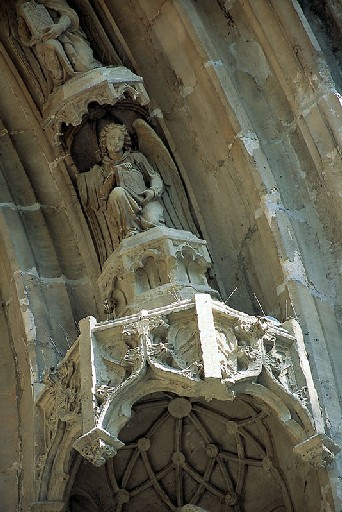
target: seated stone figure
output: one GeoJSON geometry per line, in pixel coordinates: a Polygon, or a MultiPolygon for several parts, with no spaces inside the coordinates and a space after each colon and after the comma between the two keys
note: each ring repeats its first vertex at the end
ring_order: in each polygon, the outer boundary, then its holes
{"type": "Polygon", "coordinates": [[[106,218],[110,235],[119,242],[123,239],[134,234],[164,223],[163,208],[159,199],[163,191],[163,182],[159,174],[155,171],[141,152],[130,150],[131,141],[125,126],[112,123],[104,127],[100,132],[99,141],[102,164],[93,166],[91,170],[85,173],[81,173],[78,178],[78,186],[82,202],[86,209],[101,210],[106,218]]]}
{"type": "Polygon", "coordinates": [[[83,72],[101,66],[94,58],[92,50],[84,34],[79,27],[79,19],[75,11],[69,7],[65,0],[41,0],[31,1],[19,3],[17,8],[18,14],[18,29],[21,40],[26,45],[32,47],[48,78],[51,89],[64,83],[78,72],[83,72]]]}

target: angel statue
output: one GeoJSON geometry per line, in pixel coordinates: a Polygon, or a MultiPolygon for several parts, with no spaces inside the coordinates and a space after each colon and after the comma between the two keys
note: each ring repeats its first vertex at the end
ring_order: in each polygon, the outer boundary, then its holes
{"type": "Polygon", "coordinates": [[[77,179],[80,198],[88,219],[98,251],[101,265],[123,239],[156,226],[165,224],[176,229],[184,229],[196,232],[188,207],[188,201],[185,194],[175,165],[167,149],[151,127],[141,119],[136,119],[132,126],[138,138],[140,151],[131,151],[131,138],[125,126],[113,123],[106,124],[99,133],[99,146],[101,163],[93,166],[89,171],[80,173],[77,179]]]}
{"type": "Polygon", "coordinates": [[[95,60],[88,41],[79,26],[79,19],[75,11],[69,7],[65,0],[32,0],[24,2],[19,1],[17,5],[18,23],[18,30],[20,38],[25,45],[32,47],[47,77],[51,89],[64,83],[78,72],[83,72],[101,66],[99,62],[95,60]]]}

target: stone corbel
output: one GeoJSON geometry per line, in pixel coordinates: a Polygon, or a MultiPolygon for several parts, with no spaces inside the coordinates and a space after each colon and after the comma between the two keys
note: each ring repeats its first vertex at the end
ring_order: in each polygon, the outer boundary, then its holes
{"type": "Polygon", "coordinates": [[[125,445],[120,440],[116,440],[107,432],[100,428],[94,428],[86,434],[80,437],[74,444],[74,448],[86,459],[96,466],[100,466],[104,464],[106,460],[112,457],[116,454],[118,449],[125,445]]]}
{"type": "MultiPolygon", "coordinates": [[[[303,402],[298,399],[298,391],[307,386],[309,376],[297,352],[297,338],[272,320],[250,316],[232,309],[207,294],[199,293],[192,298],[110,321],[97,323],[95,318],[89,317],[80,322],[81,334],[60,366],[62,378],[50,384],[49,392],[59,404],[59,417],[72,427],[73,439],[71,443],[78,452],[95,466],[101,466],[124,445],[119,437],[120,431],[130,418],[133,405],[142,398],[154,393],[168,390],[182,397],[195,397],[228,401],[239,395],[249,395],[261,402],[277,416],[294,439],[294,452],[315,468],[324,467],[332,461],[339,448],[325,435],[320,432],[309,411],[312,407],[310,394],[303,402]],[[81,408],[74,393],[70,393],[70,387],[77,390],[81,408]],[[80,414],[82,420],[75,423],[80,414]],[[59,387],[65,385],[65,392],[59,387]]],[[[41,403],[42,408],[51,408],[51,399],[41,403]]]]}
{"type": "Polygon", "coordinates": [[[336,454],[340,452],[340,447],[327,436],[323,433],[319,433],[314,435],[303,442],[294,447],[294,452],[301,456],[302,459],[316,469],[321,468],[326,468],[333,460],[336,454]]]}
{"type": "Polygon", "coordinates": [[[231,400],[241,392],[254,394],[279,411],[279,416],[292,428],[297,441],[296,453],[321,450],[322,458],[329,463],[337,449],[327,438],[316,435],[308,410],[295,394],[306,382],[306,378],[296,359],[296,338],[279,325],[265,319],[260,319],[237,312],[212,299],[209,294],[196,294],[195,298],[97,325],[95,319],[84,319],[81,324],[81,334],[79,342],[82,386],[83,435],[74,443],[74,448],[95,465],[102,465],[108,457],[112,457],[122,445],[118,437],[120,430],[130,417],[132,405],[141,397],[162,389],[171,389],[180,395],[203,397],[207,399],[231,400]],[[239,365],[240,354],[245,355],[245,365],[239,365]],[[102,399],[96,405],[96,395],[102,399]],[[202,371],[196,371],[194,362],[202,371]]]}

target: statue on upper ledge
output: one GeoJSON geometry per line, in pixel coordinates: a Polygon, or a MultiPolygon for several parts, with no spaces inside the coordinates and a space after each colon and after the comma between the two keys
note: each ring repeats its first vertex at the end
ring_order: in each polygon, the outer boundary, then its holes
{"type": "Polygon", "coordinates": [[[77,178],[77,182],[80,198],[89,222],[97,248],[101,264],[105,261],[123,239],[156,226],[164,225],[197,233],[188,206],[188,202],[175,165],[167,149],[151,127],[141,119],[136,119],[132,125],[139,142],[139,150],[135,151],[131,150],[131,138],[125,125],[109,122],[100,130],[99,137],[100,164],[94,165],[89,171],[80,173],[77,178]]]}
{"type": "Polygon", "coordinates": [[[113,124],[106,125],[100,132],[99,143],[102,161],[101,165],[95,165],[89,172],[80,174],[78,182],[81,199],[93,208],[101,208],[110,214],[112,230],[119,241],[141,231],[164,223],[163,210],[159,199],[163,191],[163,183],[161,177],[151,166],[142,153],[130,151],[131,141],[125,125],[113,124]]]}
{"type": "Polygon", "coordinates": [[[92,50],[86,37],[79,26],[79,19],[75,11],[69,7],[65,0],[31,0],[17,3],[18,23],[18,33],[23,44],[32,47],[47,77],[50,90],[54,89],[58,86],[63,84],[78,72],[84,72],[102,65],[94,59],[92,50]]]}

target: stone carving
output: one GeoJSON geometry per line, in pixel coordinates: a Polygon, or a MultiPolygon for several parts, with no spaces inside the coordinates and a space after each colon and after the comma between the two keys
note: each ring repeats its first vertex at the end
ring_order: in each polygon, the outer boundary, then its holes
{"type": "Polygon", "coordinates": [[[81,455],[89,461],[96,466],[100,466],[104,464],[106,460],[114,456],[117,451],[118,445],[114,445],[110,442],[111,440],[108,435],[106,435],[99,429],[93,429],[86,438],[81,438],[76,441],[75,446],[81,455]]]}
{"type": "Polygon", "coordinates": [[[294,451],[301,456],[304,461],[309,463],[314,468],[323,468],[328,466],[333,460],[335,456],[340,450],[339,446],[335,443],[323,433],[321,433],[313,436],[294,447],[294,451]]]}
{"type": "MultiPolygon", "coordinates": [[[[119,451],[113,460],[108,460],[105,468],[108,486],[103,492],[105,496],[105,509],[121,512],[133,510],[149,510],[151,505],[153,510],[200,512],[216,510],[251,510],[246,504],[246,488],[251,480],[258,479],[257,486],[268,480],[271,505],[293,504],[274,452],[275,441],[270,430],[266,427],[269,413],[259,407],[250,407],[248,400],[240,399],[228,403],[214,400],[208,403],[201,399],[181,397],[169,392],[142,398],[133,407],[133,418],[121,432],[121,438],[125,443],[124,449],[119,451]],[[245,468],[237,472],[236,467],[245,468]]],[[[98,500],[94,487],[89,488],[88,479],[88,491],[98,500]]],[[[256,486],[250,494],[257,496],[256,486]]],[[[293,510],[292,506],[286,510],[293,510]]]]}
{"type": "Polygon", "coordinates": [[[44,434],[37,445],[36,450],[36,478],[39,482],[43,477],[43,470],[46,465],[51,452],[58,448],[58,442],[62,439],[65,432],[65,425],[68,424],[68,432],[72,435],[77,435],[80,429],[82,419],[81,380],[78,349],[75,346],[68,351],[67,356],[56,368],[45,374],[44,379],[45,389],[36,402],[40,412],[41,430],[44,434]]]}
{"type": "Polygon", "coordinates": [[[68,152],[72,153],[71,147],[73,142],[73,136],[65,138],[61,131],[64,124],[75,127],[87,122],[89,118],[89,105],[94,104],[115,106],[118,101],[130,99],[137,109],[148,103],[149,99],[141,78],[128,69],[122,66],[115,67],[103,67],[92,69],[78,75],[61,86],[57,87],[44,106],[43,110],[44,118],[43,127],[50,132],[56,145],[60,145],[63,137],[63,144],[68,152]]]}
{"type": "Polygon", "coordinates": [[[97,402],[100,410],[105,404],[112,391],[119,386],[133,374],[136,372],[140,364],[141,356],[138,338],[138,327],[136,323],[125,324],[121,332],[116,330],[115,338],[111,338],[98,346],[99,352],[103,366],[103,370],[100,385],[97,385],[96,392],[97,402]]]}
{"type": "Polygon", "coordinates": [[[53,424],[55,424],[57,419],[64,421],[72,422],[79,421],[81,411],[80,388],[80,378],[79,367],[77,363],[73,358],[69,358],[61,363],[56,370],[46,374],[44,380],[49,388],[53,398],[48,416],[50,425],[52,417],[53,424]]]}
{"type": "Polygon", "coordinates": [[[78,72],[83,72],[101,66],[94,58],[92,50],[84,34],[79,27],[79,19],[75,11],[69,6],[65,0],[42,0],[38,2],[32,0],[18,4],[18,30],[22,43],[33,48],[37,58],[47,74],[51,90],[63,84],[78,72]]]}
{"type": "Polygon", "coordinates": [[[264,354],[264,365],[271,371],[273,375],[284,387],[290,391],[297,393],[297,396],[301,396],[303,390],[298,388],[296,382],[291,361],[291,359],[288,347],[283,347],[280,343],[276,344],[276,336],[265,334],[263,337],[263,342],[265,351],[264,354]]]}
{"type": "Polygon", "coordinates": [[[125,126],[112,123],[102,129],[99,136],[99,144],[102,161],[101,165],[96,165],[89,171],[78,176],[78,186],[82,202],[87,210],[91,210],[108,219],[111,237],[118,242],[139,232],[164,223],[163,212],[159,199],[163,191],[163,183],[161,177],[152,167],[142,153],[130,151],[131,142],[130,137],[125,126]]]}
{"type": "Polygon", "coordinates": [[[16,56],[18,64],[18,70],[24,80],[29,91],[37,105],[42,105],[49,95],[47,80],[32,48],[24,44],[18,32],[18,18],[16,10],[16,0],[12,2],[0,2],[0,39],[6,50],[12,57],[16,56]]]}
{"type": "Polygon", "coordinates": [[[188,203],[176,168],[165,146],[149,125],[140,118],[133,122],[132,127],[137,138],[139,150],[131,151],[131,138],[125,126],[109,122],[100,130],[99,137],[100,165],[95,165],[88,171],[79,174],[77,180],[80,197],[91,227],[101,263],[103,263],[123,239],[156,226],[165,224],[178,229],[186,229],[196,232],[188,207],[188,203]]]}
{"type": "Polygon", "coordinates": [[[150,338],[147,342],[147,348],[150,360],[157,366],[163,366],[169,370],[175,370],[182,374],[191,378],[200,379],[203,375],[203,368],[202,357],[196,323],[191,320],[187,321],[182,321],[170,324],[168,320],[163,319],[156,325],[149,320],[149,325],[151,332],[150,338]]]}
{"type": "Polygon", "coordinates": [[[232,376],[236,375],[238,370],[237,365],[237,360],[238,348],[237,341],[232,329],[223,328],[225,327],[220,324],[216,326],[216,336],[217,344],[219,352],[221,369],[223,379],[228,379],[232,376]]]}
{"type": "MultiPolygon", "coordinates": [[[[274,411],[286,426],[295,446],[294,450],[305,461],[317,467],[328,464],[339,449],[325,435],[317,434],[308,410],[297,398],[304,386],[309,386],[305,366],[301,366],[296,347],[296,338],[279,325],[265,319],[253,317],[234,311],[207,294],[196,294],[193,298],[174,302],[151,310],[97,324],[94,318],[83,319],[80,323],[80,336],[59,368],[60,378],[56,380],[51,375],[49,387],[38,402],[46,414],[66,422],[73,434],[73,447],[96,466],[102,465],[125,445],[119,433],[130,418],[133,405],[144,396],[167,391],[184,398],[175,398],[168,406],[168,411],[177,421],[189,416],[193,425],[197,425],[196,414],[190,415],[192,401],[201,397],[205,400],[234,401],[239,395],[254,396],[274,411]],[[56,408],[56,416],[50,412],[56,408]]],[[[206,453],[210,460],[227,460],[231,460],[232,454],[224,454],[209,438],[206,442],[206,453]]],[[[234,419],[225,422],[228,433],[234,437],[245,429],[246,424],[234,419]]],[[[235,506],[240,498],[233,486],[221,496],[227,506],[235,506]]],[[[169,468],[178,468],[180,473],[185,463],[179,449],[175,453],[169,468]]],[[[272,460],[264,452],[261,459],[255,462],[266,471],[272,471],[272,460]]],[[[133,446],[145,453],[149,448],[149,437],[147,433],[133,446]]],[[[51,438],[45,444],[51,446],[51,438]]]]}
{"type": "Polygon", "coordinates": [[[200,378],[203,373],[203,366],[201,349],[199,337],[196,323],[190,319],[188,320],[184,320],[178,323],[173,323],[170,327],[168,334],[168,338],[169,344],[172,348],[171,352],[174,367],[179,369],[186,375],[188,375],[193,378],[200,378]]]}

